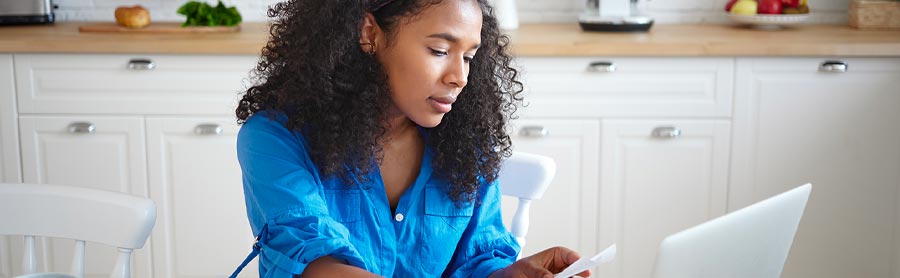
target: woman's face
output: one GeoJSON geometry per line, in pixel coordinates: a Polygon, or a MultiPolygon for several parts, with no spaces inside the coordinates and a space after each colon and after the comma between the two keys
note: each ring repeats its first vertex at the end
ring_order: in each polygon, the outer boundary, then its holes
{"type": "Polygon", "coordinates": [[[479,45],[482,25],[482,13],[477,1],[448,0],[427,8],[410,20],[401,19],[398,23],[394,39],[386,46],[383,39],[380,43],[376,40],[376,56],[385,69],[392,94],[393,107],[389,111],[391,118],[403,116],[424,127],[435,127],[452,108],[453,103],[467,83],[469,70],[469,62],[475,54],[479,45]]]}

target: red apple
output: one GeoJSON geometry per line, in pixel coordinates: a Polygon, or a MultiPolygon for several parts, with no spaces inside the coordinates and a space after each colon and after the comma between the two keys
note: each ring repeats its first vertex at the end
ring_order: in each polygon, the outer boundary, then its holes
{"type": "Polygon", "coordinates": [[[799,7],[801,3],[801,0],[783,0],[781,1],[784,7],[799,7]]]}
{"type": "Polygon", "coordinates": [[[730,12],[733,6],[738,0],[731,0],[726,4],[725,9],[726,12],[730,12]]]}
{"type": "Polygon", "coordinates": [[[759,0],[758,4],[758,8],[757,10],[759,14],[781,14],[783,5],[781,0],[759,0]]]}

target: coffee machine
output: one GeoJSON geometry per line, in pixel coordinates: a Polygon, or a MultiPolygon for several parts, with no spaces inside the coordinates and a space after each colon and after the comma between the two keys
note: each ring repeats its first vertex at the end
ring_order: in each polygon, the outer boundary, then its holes
{"type": "Polygon", "coordinates": [[[583,13],[578,17],[579,24],[583,30],[588,31],[615,32],[645,32],[649,30],[653,23],[653,18],[643,15],[642,10],[643,0],[586,0],[585,9],[583,13]]]}

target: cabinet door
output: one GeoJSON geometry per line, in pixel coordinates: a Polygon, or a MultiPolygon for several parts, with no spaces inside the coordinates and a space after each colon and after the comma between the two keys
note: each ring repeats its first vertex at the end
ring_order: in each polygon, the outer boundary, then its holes
{"type": "MultiPolygon", "coordinates": [[[[15,102],[15,94],[13,68],[13,60],[11,54],[0,54],[0,182],[20,182],[20,177],[18,143],[15,102]]],[[[0,236],[0,277],[11,277],[13,272],[12,266],[15,264],[11,256],[20,256],[21,253],[11,252],[11,243],[20,239],[22,237],[6,236],[0,236]]]]}
{"type": "MultiPolygon", "coordinates": [[[[0,54],[0,182],[18,182],[21,180],[19,162],[18,142],[16,116],[15,93],[12,55],[8,54],[0,54]]],[[[0,263],[0,274],[4,273],[2,269],[2,263],[0,263]]]]}
{"type": "Polygon", "coordinates": [[[900,187],[900,89],[900,59],[842,59],[849,68],[843,73],[818,71],[825,59],[804,58],[792,59],[748,59],[738,59],[731,186],[729,197],[729,210],[737,209],[807,182],[813,183],[813,189],[784,268],[783,277],[900,277],[900,210],[900,187]]]}
{"type": "Polygon", "coordinates": [[[607,266],[598,267],[597,277],[650,277],[659,243],[666,236],[723,214],[726,208],[730,124],[725,120],[604,120],[601,124],[601,134],[600,193],[596,201],[600,206],[596,215],[599,226],[599,249],[616,242],[618,253],[617,258],[607,266]]]}
{"type": "MultiPolygon", "coordinates": [[[[598,180],[597,170],[598,162],[598,120],[559,120],[524,119],[513,122],[512,137],[514,150],[553,157],[557,165],[556,175],[551,184],[541,199],[532,202],[529,229],[526,239],[527,243],[522,254],[527,256],[550,247],[562,245],[584,253],[595,252],[596,238],[596,219],[593,213],[596,209],[596,187],[598,180]]],[[[513,197],[503,197],[503,215],[508,228],[517,202],[513,197]]]]}
{"type": "MultiPolygon", "coordinates": [[[[153,231],[154,249],[161,251],[154,253],[155,273],[158,277],[208,277],[227,276],[245,258],[254,241],[247,218],[243,195],[242,178],[236,155],[236,138],[239,128],[232,117],[216,118],[148,118],[148,143],[151,195],[159,208],[157,225],[153,231]]],[[[241,277],[257,277],[258,273],[255,261],[243,271],[241,277]]]]}
{"type": "MultiPolygon", "coordinates": [[[[24,177],[25,183],[40,183],[90,187],[142,196],[147,196],[147,185],[143,119],[136,117],[108,117],[20,116],[21,146],[24,177]]],[[[73,240],[53,239],[41,241],[39,249],[43,254],[42,265],[44,271],[68,271],[74,244],[73,240]]],[[[114,264],[117,250],[104,245],[87,243],[86,248],[85,277],[108,277],[114,264]]],[[[133,269],[134,277],[152,277],[150,270],[150,244],[146,244],[144,248],[136,250],[133,254],[133,269]]]]}

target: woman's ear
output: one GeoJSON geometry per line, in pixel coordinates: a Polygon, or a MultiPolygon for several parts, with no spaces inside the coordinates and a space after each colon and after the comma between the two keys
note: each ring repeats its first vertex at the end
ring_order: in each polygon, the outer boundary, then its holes
{"type": "Polygon", "coordinates": [[[381,31],[380,27],[378,26],[377,22],[372,14],[367,12],[360,26],[360,35],[359,42],[361,49],[364,53],[374,53],[376,47],[378,43],[377,38],[381,31]]]}

